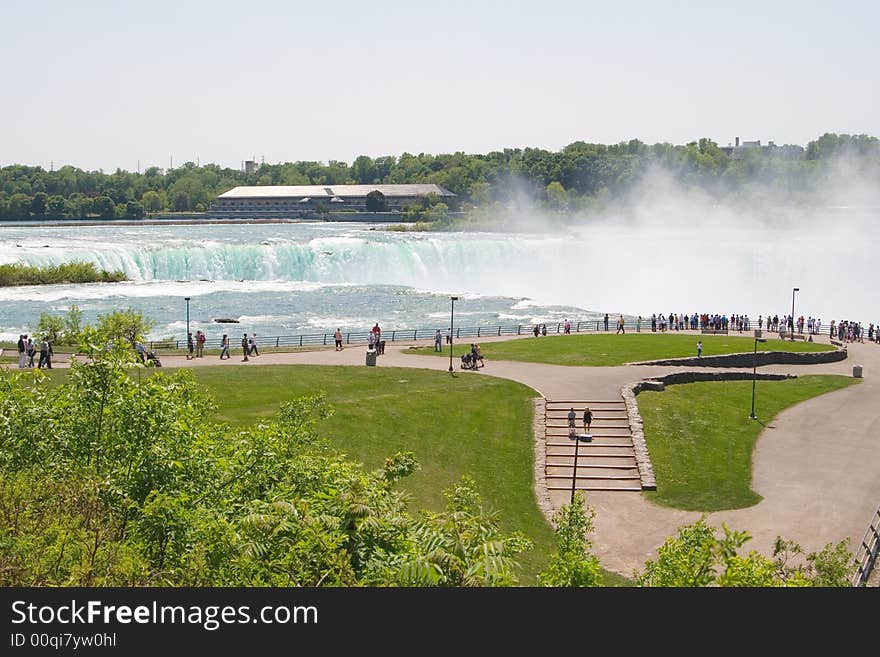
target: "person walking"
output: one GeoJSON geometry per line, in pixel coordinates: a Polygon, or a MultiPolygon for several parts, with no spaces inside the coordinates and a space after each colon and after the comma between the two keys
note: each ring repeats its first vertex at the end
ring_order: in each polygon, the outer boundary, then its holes
{"type": "Polygon", "coordinates": [[[617,329],[617,334],[621,334],[621,333],[625,334],[625,327],[624,318],[622,314],[619,317],[617,324],[618,324],[617,329]]]}
{"type": "Polygon", "coordinates": [[[249,344],[248,337],[246,333],[244,333],[241,342],[243,353],[243,357],[242,362],[245,362],[249,360],[249,344]]]}
{"type": "Polygon", "coordinates": [[[25,369],[27,365],[26,342],[27,335],[20,334],[17,345],[18,351],[18,369],[25,369]]]}
{"type": "Polygon", "coordinates": [[[47,336],[44,336],[40,344],[40,356],[38,365],[38,369],[42,369],[44,366],[48,369],[52,369],[51,358],[53,353],[52,348],[47,336]]]}
{"type": "Polygon", "coordinates": [[[575,427],[576,415],[572,406],[567,416],[568,420],[569,436],[574,438],[575,434],[575,427]]]}
{"type": "Polygon", "coordinates": [[[339,326],[334,334],[335,346],[335,350],[338,351],[343,350],[342,341],[342,335],[341,330],[339,326]]]}
{"type": "Polygon", "coordinates": [[[452,328],[448,328],[446,334],[446,344],[451,345],[452,343],[452,328]]]}
{"type": "Polygon", "coordinates": [[[194,344],[193,335],[189,331],[187,341],[187,348],[188,352],[186,357],[187,361],[193,358],[194,350],[194,344]]]}
{"type": "Polygon", "coordinates": [[[701,340],[697,342],[697,354],[698,358],[701,357],[702,351],[703,346],[701,340]]]}
{"type": "Polygon", "coordinates": [[[36,347],[34,342],[32,338],[28,337],[26,345],[26,351],[28,359],[27,364],[27,368],[32,368],[35,366],[34,359],[36,351],[36,347]]]}
{"type": "Polygon", "coordinates": [[[220,360],[224,360],[224,356],[227,360],[231,357],[229,351],[229,339],[227,334],[223,334],[221,341],[221,345],[220,360]]]}
{"type": "Polygon", "coordinates": [[[434,339],[434,352],[442,352],[442,338],[440,330],[436,328],[434,339]]]}
{"type": "Polygon", "coordinates": [[[250,351],[251,355],[258,356],[260,355],[258,349],[256,334],[253,332],[251,338],[249,342],[250,346],[250,351]]]}
{"type": "Polygon", "coordinates": [[[571,332],[571,322],[567,319],[565,319],[564,326],[564,334],[569,335],[571,332]]]}
{"type": "Polygon", "coordinates": [[[589,436],[590,433],[590,428],[592,420],[592,411],[588,406],[584,411],[583,415],[583,419],[584,433],[589,436]]]}
{"type": "Polygon", "coordinates": [[[475,359],[475,363],[479,361],[480,367],[484,367],[484,362],[482,354],[480,345],[475,343],[474,351],[475,359]]]}

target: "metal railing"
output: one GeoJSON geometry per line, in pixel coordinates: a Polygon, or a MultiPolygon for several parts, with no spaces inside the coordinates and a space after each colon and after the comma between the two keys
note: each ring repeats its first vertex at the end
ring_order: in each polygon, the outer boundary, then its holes
{"type": "Polygon", "coordinates": [[[880,506],[872,516],[871,521],[858,549],[855,558],[857,565],[856,571],[851,582],[854,587],[864,587],[866,584],[871,574],[880,550],[880,506]]]}
{"type": "MultiPolygon", "coordinates": [[[[335,344],[334,332],[283,336],[258,336],[258,347],[295,347],[331,346],[335,344]]],[[[497,337],[505,335],[525,335],[534,334],[534,324],[520,324],[476,327],[454,327],[453,339],[497,337]]],[[[383,330],[381,334],[383,340],[390,342],[433,341],[436,328],[383,330]]],[[[611,317],[606,328],[603,319],[580,320],[571,322],[571,333],[617,332],[617,321],[611,317]]],[[[187,339],[149,341],[147,345],[151,350],[164,349],[186,349],[187,339]]],[[[367,344],[370,330],[342,332],[344,344],[367,344]]],[[[625,320],[623,329],[627,332],[652,332],[651,320],[643,318],[639,327],[635,319],[625,320]]],[[[546,327],[547,335],[556,335],[565,333],[565,322],[538,324],[546,327]]],[[[242,332],[226,330],[232,348],[240,347],[242,332]]],[[[205,348],[221,349],[221,338],[211,338],[206,341],[205,348]]],[[[678,329],[667,325],[666,333],[674,333],[683,330],[700,330],[700,324],[694,329],[685,321],[685,329],[678,329]]],[[[728,334],[746,334],[752,330],[744,327],[741,331],[731,326],[728,334]]],[[[445,344],[446,329],[441,327],[441,335],[445,344]]],[[[756,321],[751,321],[752,327],[756,327],[756,321]]],[[[659,323],[655,332],[660,332],[659,323]]]]}

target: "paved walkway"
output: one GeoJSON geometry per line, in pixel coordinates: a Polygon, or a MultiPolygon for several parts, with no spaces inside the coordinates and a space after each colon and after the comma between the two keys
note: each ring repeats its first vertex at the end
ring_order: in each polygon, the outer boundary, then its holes
{"type": "MultiPolygon", "coordinates": [[[[880,498],[880,345],[866,343],[849,345],[849,358],[839,363],[808,366],[766,366],[760,372],[851,375],[853,364],[865,367],[863,383],[800,403],[779,415],[760,436],[755,449],[753,467],[753,487],[764,499],[751,508],[708,514],[708,522],[750,532],[753,538],[746,547],[770,555],[776,535],[796,540],[808,551],[821,549],[825,544],[847,538],[854,553],[880,498]]],[[[590,491],[586,500],[596,509],[594,550],[605,567],[629,576],[654,555],[667,536],[675,535],[679,527],[697,520],[701,514],[661,507],[648,501],[640,492],[590,491]]],[[[458,371],[458,358],[453,362],[457,376],[490,375],[522,382],[550,399],[617,399],[622,385],[644,378],[692,368],[658,366],[572,367],[528,363],[486,361],[486,367],[475,373],[458,371]]],[[[365,365],[365,347],[359,344],[340,351],[326,350],[294,353],[267,353],[243,363],[240,352],[222,363],[216,355],[188,361],[183,357],[161,356],[165,367],[254,366],[269,364],[365,365]]],[[[449,359],[402,354],[405,344],[388,344],[377,365],[448,370],[449,359]]],[[[549,491],[554,508],[569,502],[567,491],[549,491]]],[[[481,345],[494,339],[481,338],[481,345]]],[[[765,348],[772,349],[772,337],[765,348]]],[[[460,355],[463,343],[456,343],[460,355]]]]}

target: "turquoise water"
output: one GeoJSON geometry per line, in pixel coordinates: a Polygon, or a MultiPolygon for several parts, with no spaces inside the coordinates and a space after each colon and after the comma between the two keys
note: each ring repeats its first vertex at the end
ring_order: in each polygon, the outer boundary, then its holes
{"type": "Polygon", "coordinates": [[[504,236],[421,235],[383,231],[361,224],[308,224],[212,225],[196,226],[117,226],[45,228],[6,227],[1,229],[0,263],[20,261],[41,266],[74,260],[90,261],[107,270],[123,270],[131,281],[117,284],[58,285],[0,289],[0,338],[9,340],[33,329],[41,313],[63,314],[72,304],[80,307],[87,323],[115,308],[133,307],[155,321],[152,339],[186,337],[186,296],[190,297],[190,330],[202,329],[212,339],[222,333],[254,332],[266,336],[366,330],[378,321],[385,329],[447,328],[449,321],[450,295],[459,295],[455,311],[457,326],[489,326],[560,322],[567,318],[592,318],[596,314],[574,305],[505,294],[504,271],[515,269],[535,243],[527,241],[517,243],[504,236]],[[238,319],[239,324],[216,324],[216,318],[238,319]]]}
{"type": "Polygon", "coordinates": [[[376,225],[335,223],[234,225],[84,226],[42,227],[0,226],[0,261],[45,265],[82,259],[109,270],[123,270],[131,280],[127,283],[0,288],[0,339],[10,339],[33,330],[42,312],[62,314],[73,304],[79,306],[87,323],[112,309],[132,307],[156,321],[151,339],[185,338],[186,296],[190,297],[191,330],[202,329],[212,338],[224,332],[254,332],[266,336],[366,330],[378,321],[384,330],[447,328],[451,294],[461,297],[455,308],[456,326],[496,326],[593,319],[602,315],[711,312],[759,315],[790,313],[792,287],[800,286],[795,313],[820,317],[826,327],[832,318],[875,322],[874,259],[878,244],[872,232],[861,233],[858,239],[829,239],[832,233],[739,225],[735,222],[716,222],[700,227],[645,222],[638,226],[611,222],[572,229],[552,228],[543,234],[389,232],[376,225]],[[235,318],[240,324],[219,325],[213,319],[235,318]]]}

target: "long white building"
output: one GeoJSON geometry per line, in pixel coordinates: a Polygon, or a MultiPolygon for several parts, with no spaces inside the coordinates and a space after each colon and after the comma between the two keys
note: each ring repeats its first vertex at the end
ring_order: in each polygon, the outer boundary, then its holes
{"type": "Polygon", "coordinates": [[[376,185],[339,185],[273,186],[244,186],[236,187],[218,196],[213,205],[212,214],[231,216],[295,216],[314,212],[322,208],[332,211],[367,211],[367,195],[375,190],[384,196],[386,211],[400,210],[419,201],[422,196],[434,194],[448,201],[456,195],[435,184],[380,184],[376,185]]]}

